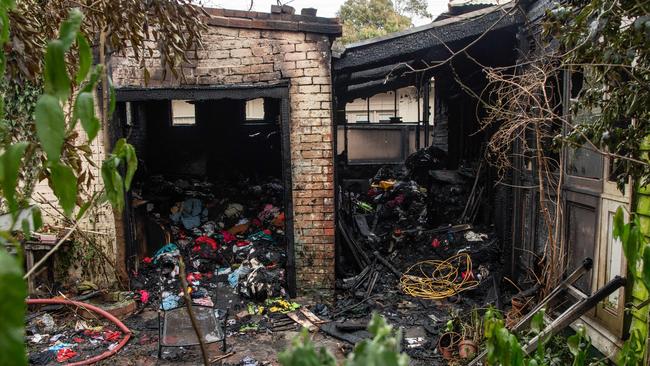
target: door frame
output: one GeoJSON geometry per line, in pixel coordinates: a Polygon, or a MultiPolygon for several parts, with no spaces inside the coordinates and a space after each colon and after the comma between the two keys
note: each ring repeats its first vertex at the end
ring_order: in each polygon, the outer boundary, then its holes
{"type": "MultiPolygon", "coordinates": [[[[294,229],[292,170],[291,151],[291,127],[289,81],[282,80],[272,84],[254,85],[228,85],[167,87],[163,88],[125,87],[116,88],[116,102],[136,102],[178,99],[198,101],[202,100],[229,99],[246,100],[260,98],[271,98],[280,100],[280,129],[281,133],[282,179],[284,188],[285,218],[285,233],[287,241],[287,263],[286,267],[287,291],[291,297],[296,297],[296,275],[294,229]]],[[[116,230],[121,231],[123,235],[117,235],[116,246],[128,248],[133,244],[127,244],[127,240],[132,243],[133,233],[128,230],[131,226],[132,217],[123,213],[120,218],[116,217],[116,230]],[[122,223],[117,224],[118,218],[122,223]]],[[[122,137],[121,128],[117,128],[120,133],[113,134],[111,141],[111,149],[117,140],[122,137]]],[[[125,122],[115,117],[113,120],[121,124],[125,122]]],[[[125,255],[124,259],[128,262],[129,255],[125,255]]],[[[126,202],[130,202],[127,192],[126,202]]]]}

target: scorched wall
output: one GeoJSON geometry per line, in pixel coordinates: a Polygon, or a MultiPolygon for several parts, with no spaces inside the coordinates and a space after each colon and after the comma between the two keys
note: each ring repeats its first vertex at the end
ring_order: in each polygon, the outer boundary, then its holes
{"type": "Polygon", "coordinates": [[[152,77],[145,86],[144,70],[131,54],[113,57],[111,63],[113,81],[117,88],[133,87],[164,88],[172,87],[270,84],[282,80],[289,80],[291,166],[294,221],[294,239],[297,288],[299,292],[334,289],[334,177],[331,102],[331,72],[330,51],[332,38],[340,33],[340,25],[329,19],[283,14],[271,14],[222,10],[210,10],[209,27],[203,35],[204,48],[189,52],[191,63],[183,65],[183,77],[175,79],[169,71],[165,80],[157,53],[144,61],[152,77]],[[297,31],[278,30],[293,28],[297,31]],[[315,31],[298,31],[307,28],[315,31]]]}

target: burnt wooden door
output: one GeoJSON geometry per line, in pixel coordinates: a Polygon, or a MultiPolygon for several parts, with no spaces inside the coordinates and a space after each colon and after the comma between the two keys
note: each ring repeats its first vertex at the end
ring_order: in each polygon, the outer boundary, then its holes
{"type": "MultiPolygon", "coordinates": [[[[567,264],[569,272],[578,266],[585,257],[594,259],[594,267],[589,276],[581,279],[575,286],[578,291],[589,294],[595,291],[617,275],[626,276],[626,266],[620,242],[614,239],[612,232],[613,217],[618,207],[630,208],[631,196],[631,184],[626,185],[624,190],[620,191],[612,180],[613,163],[586,145],[580,148],[566,148],[563,154],[566,178],[563,186],[564,204],[564,239],[568,251],[567,264]]],[[[596,332],[611,344],[616,343],[623,334],[625,289],[621,288],[599,304],[582,319],[590,325],[592,332],[596,332]]],[[[576,91],[576,78],[574,73],[572,77],[565,77],[564,97],[565,115],[575,120],[571,122],[589,123],[599,118],[598,111],[582,112],[570,111],[571,106],[576,102],[570,97],[578,98],[580,93],[576,91]]],[[[579,80],[580,88],[584,81],[579,80]]]]}

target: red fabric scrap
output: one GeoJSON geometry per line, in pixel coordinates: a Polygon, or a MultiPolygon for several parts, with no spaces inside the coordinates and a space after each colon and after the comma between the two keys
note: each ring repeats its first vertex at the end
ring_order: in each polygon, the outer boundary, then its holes
{"type": "Polygon", "coordinates": [[[104,340],[109,341],[115,341],[119,340],[121,336],[121,332],[119,331],[105,331],[104,334],[104,340]]]}
{"type": "Polygon", "coordinates": [[[144,263],[148,264],[152,263],[152,258],[150,257],[144,257],[143,260],[144,263]]]}
{"type": "Polygon", "coordinates": [[[74,337],[73,340],[76,343],[83,343],[85,340],[82,338],[78,337],[74,337]]]}
{"type": "Polygon", "coordinates": [[[58,362],[64,362],[76,356],[77,354],[76,352],[71,349],[66,348],[62,348],[57,352],[57,356],[56,358],[58,362]]]}
{"type": "Polygon", "coordinates": [[[223,230],[221,232],[222,236],[223,234],[223,239],[225,243],[229,243],[236,240],[236,237],[232,234],[227,231],[223,230]]]}
{"type": "Polygon", "coordinates": [[[248,241],[238,241],[236,244],[237,247],[244,247],[249,245],[251,243],[248,241]]]}
{"type": "Polygon", "coordinates": [[[439,248],[441,244],[440,240],[438,238],[434,238],[431,244],[433,248],[439,248]]]}
{"type": "Polygon", "coordinates": [[[146,290],[139,290],[140,297],[140,301],[144,304],[148,303],[149,299],[149,292],[146,290]]]}
{"type": "Polygon", "coordinates": [[[252,219],[251,224],[256,227],[260,227],[262,226],[262,222],[257,218],[253,218],[255,219],[252,219]]]}
{"type": "Polygon", "coordinates": [[[207,236],[200,236],[194,241],[198,244],[206,244],[210,246],[213,250],[218,250],[218,246],[217,242],[213,239],[207,236]]]}
{"type": "Polygon", "coordinates": [[[461,277],[465,280],[469,280],[474,278],[473,272],[471,271],[464,271],[461,273],[461,277]]]}
{"type": "Polygon", "coordinates": [[[85,329],[83,334],[91,338],[96,339],[100,339],[102,338],[99,332],[94,330],[89,329],[85,329]]]}
{"type": "Polygon", "coordinates": [[[189,273],[187,276],[187,280],[188,282],[192,282],[197,280],[201,280],[202,276],[202,274],[198,272],[192,272],[194,273],[189,273]]]}

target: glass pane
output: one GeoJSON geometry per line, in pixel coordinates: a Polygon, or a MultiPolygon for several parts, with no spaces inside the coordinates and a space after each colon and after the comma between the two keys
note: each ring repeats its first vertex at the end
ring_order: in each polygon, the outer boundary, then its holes
{"type": "Polygon", "coordinates": [[[366,130],[362,129],[350,129],[348,132],[348,145],[349,151],[348,155],[349,161],[359,161],[398,162],[402,160],[402,134],[401,130],[393,129],[370,129],[366,130]]]}
{"type": "Polygon", "coordinates": [[[588,149],[581,147],[581,148],[568,150],[568,156],[567,173],[571,175],[585,178],[600,179],[602,178],[603,169],[602,162],[602,157],[600,154],[588,149]]]}

